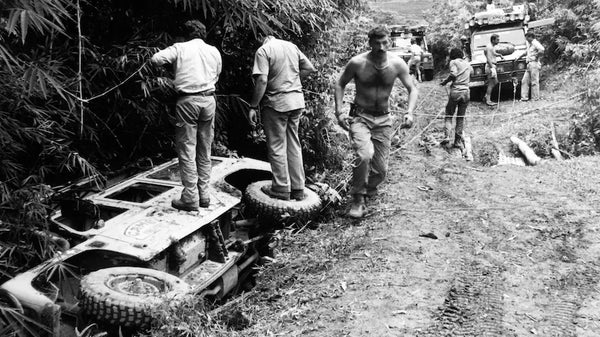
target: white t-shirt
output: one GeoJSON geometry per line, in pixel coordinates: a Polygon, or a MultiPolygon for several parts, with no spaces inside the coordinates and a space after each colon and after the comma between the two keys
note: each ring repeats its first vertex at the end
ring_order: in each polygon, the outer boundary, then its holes
{"type": "Polygon", "coordinates": [[[222,60],[219,51],[213,46],[207,44],[201,39],[197,38],[183,43],[176,43],[169,47],[158,52],[152,56],[152,60],[155,64],[162,65],[168,63],[174,65],[175,76],[174,83],[176,90],[186,93],[208,92],[215,90],[215,85],[221,72],[222,66],[222,60]]]}

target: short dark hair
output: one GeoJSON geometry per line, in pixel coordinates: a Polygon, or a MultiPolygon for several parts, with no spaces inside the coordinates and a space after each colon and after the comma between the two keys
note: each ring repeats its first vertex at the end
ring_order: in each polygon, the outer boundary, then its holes
{"type": "Polygon", "coordinates": [[[387,27],[382,25],[376,27],[372,29],[368,32],[368,36],[369,40],[379,39],[385,37],[389,35],[389,31],[387,27]]]}
{"type": "Polygon", "coordinates": [[[206,36],[206,28],[204,24],[197,20],[189,20],[184,23],[184,30],[188,37],[191,38],[199,38],[204,39],[206,36]]]}
{"type": "Polygon", "coordinates": [[[524,35],[527,37],[535,38],[535,33],[531,31],[529,31],[524,35]]]}
{"type": "Polygon", "coordinates": [[[461,49],[457,48],[452,48],[450,52],[450,58],[451,60],[463,58],[464,55],[461,49]]]}
{"type": "Polygon", "coordinates": [[[490,41],[497,39],[499,39],[499,35],[497,34],[492,34],[490,38],[490,41]]]}

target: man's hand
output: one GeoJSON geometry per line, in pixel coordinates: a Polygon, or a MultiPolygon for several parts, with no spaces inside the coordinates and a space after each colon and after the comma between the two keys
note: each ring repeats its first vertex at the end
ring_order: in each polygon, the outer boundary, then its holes
{"type": "Polygon", "coordinates": [[[338,123],[344,130],[349,131],[349,126],[348,119],[350,118],[348,114],[344,113],[340,113],[342,114],[336,114],[337,119],[338,123]]]}
{"type": "Polygon", "coordinates": [[[408,113],[404,114],[402,125],[405,128],[411,128],[413,125],[413,117],[412,113],[408,113]]]}
{"type": "Polygon", "coordinates": [[[250,123],[250,124],[253,128],[256,127],[258,120],[257,109],[251,108],[250,109],[248,115],[250,123]]]}

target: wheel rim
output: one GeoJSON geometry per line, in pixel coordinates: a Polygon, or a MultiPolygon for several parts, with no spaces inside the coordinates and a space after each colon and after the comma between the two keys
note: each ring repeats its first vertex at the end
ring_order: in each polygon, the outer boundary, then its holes
{"type": "Polygon", "coordinates": [[[163,280],[151,276],[135,274],[131,274],[129,275],[111,275],[106,284],[111,289],[122,294],[133,295],[153,295],[165,292],[169,290],[169,285],[163,280]]]}

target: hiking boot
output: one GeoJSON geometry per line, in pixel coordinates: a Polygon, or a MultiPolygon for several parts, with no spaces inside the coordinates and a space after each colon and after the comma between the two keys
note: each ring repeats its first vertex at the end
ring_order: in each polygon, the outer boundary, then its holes
{"type": "Polygon", "coordinates": [[[199,207],[206,208],[208,208],[210,204],[210,198],[208,197],[200,197],[199,202],[199,207]]]}
{"type": "Polygon", "coordinates": [[[285,200],[287,201],[290,200],[290,193],[288,192],[280,192],[272,190],[271,186],[266,185],[261,187],[261,191],[272,198],[276,199],[285,200]]]}
{"type": "Polygon", "coordinates": [[[203,190],[199,187],[198,186],[199,194],[199,207],[206,208],[208,208],[210,204],[210,194],[207,192],[203,192],[203,190]]]}
{"type": "Polygon", "coordinates": [[[359,219],[364,217],[365,216],[367,212],[367,208],[365,203],[365,199],[363,195],[357,194],[358,195],[353,195],[353,199],[349,210],[346,215],[351,218],[359,219]]]}
{"type": "Polygon", "coordinates": [[[461,139],[457,137],[457,138],[454,143],[454,147],[460,149],[461,153],[463,153],[465,149],[464,141],[461,139]]]}
{"type": "Polygon", "coordinates": [[[197,211],[198,209],[198,202],[185,202],[180,199],[173,199],[171,204],[173,208],[184,211],[197,211]]]}
{"type": "Polygon", "coordinates": [[[290,199],[296,200],[297,201],[301,201],[305,199],[306,198],[306,194],[305,194],[303,189],[293,189],[290,194],[290,199]]]}

